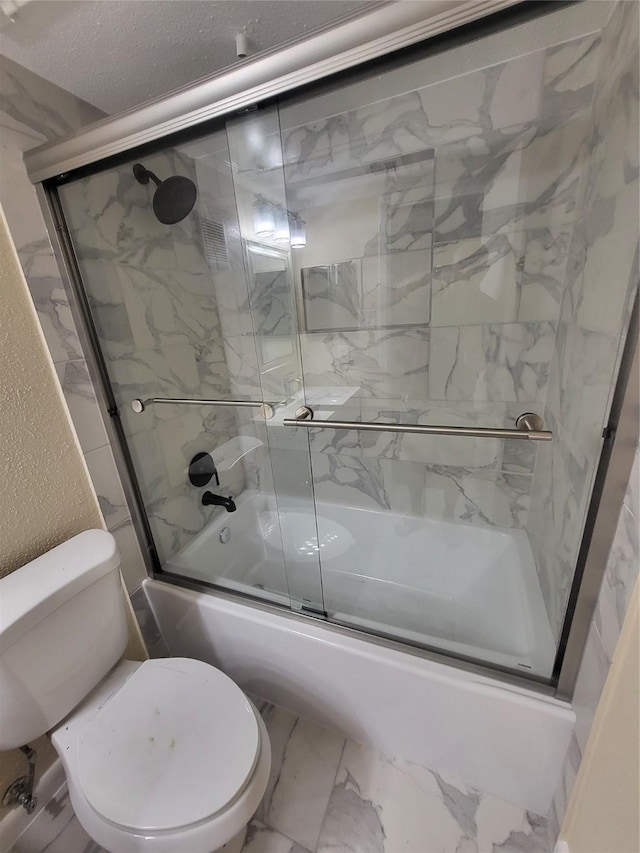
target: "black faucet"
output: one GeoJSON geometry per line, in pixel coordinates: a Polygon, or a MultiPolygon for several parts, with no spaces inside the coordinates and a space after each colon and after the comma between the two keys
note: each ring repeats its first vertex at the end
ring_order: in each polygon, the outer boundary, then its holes
{"type": "Polygon", "coordinates": [[[229,512],[236,512],[236,505],[232,497],[225,497],[214,494],[207,490],[202,496],[202,504],[205,506],[213,505],[218,506],[222,506],[229,512]]]}

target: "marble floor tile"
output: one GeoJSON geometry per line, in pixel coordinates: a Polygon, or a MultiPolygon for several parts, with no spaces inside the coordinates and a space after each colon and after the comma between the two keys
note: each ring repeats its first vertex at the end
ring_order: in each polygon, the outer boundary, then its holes
{"type": "Polygon", "coordinates": [[[256,813],[256,819],[265,824],[274,790],[279,780],[281,767],[287,745],[298,719],[297,715],[285,709],[260,700],[254,699],[266,726],[269,735],[271,750],[271,769],[266,791],[256,813]]]}
{"type": "MultiPolygon", "coordinates": [[[[282,708],[254,699],[268,728],[272,749],[272,772],[263,802],[248,827],[243,853],[549,853],[550,845],[545,819],[405,760],[387,758],[369,746],[361,745],[282,708]]],[[[11,849],[11,853],[107,853],[89,838],[73,813],[65,786],[47,805],[11,849]]]]}
{"type": "Polygon", "coordinates": [[[286,742],[280,768],[266,812],[266,824],[311,851],[316,849],[322,823],[332,791],[345,740],[340,735],[305,719],[298,718],[286,742]]]}
{"type": "Polygon", "coordinates": [[[242,853],[311,853],[295,842],[278,832],[268,827],[255,819],[249,825],[245,842],[242,853]]]}
{"type": "Polygon", "coordinates": [[[108,853],[92,840],[85,831],[74,814],[65,785],[49,802],[11,848],[10,853],[108,853]]]}
{"type": "Polygon", "coordinates": [[[401,853],[493,853],[498,850],[513,853],[545,853],[548,849],[545,820],[522,809],[438,775],[407,761],[388,759],[369,747],[347,741],[319,839],[317,853],[401,853]]]}

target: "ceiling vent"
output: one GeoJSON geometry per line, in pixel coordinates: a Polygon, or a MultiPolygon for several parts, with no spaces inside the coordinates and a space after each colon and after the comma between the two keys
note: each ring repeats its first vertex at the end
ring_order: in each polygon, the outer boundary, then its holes
{"type": "Polygon", "coordinates": [[[217,270],[224,270],[229,268],[229,264],[226,237],[223,223],[214,221],[203,217],[201,223],[205,259],[211,268],[217,270]]]}

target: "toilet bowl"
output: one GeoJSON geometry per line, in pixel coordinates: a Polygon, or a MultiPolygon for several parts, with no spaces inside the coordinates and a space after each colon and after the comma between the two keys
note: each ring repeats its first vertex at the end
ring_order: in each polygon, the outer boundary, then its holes
{"type": "Polygon", "coordinates": [[[178,658],[136,662],[122,661],[74,713],[52,732],[51,740],[64,766],[73,809],[90,837],[111,853],[212,853],[243,831],[263,796],[270,770],[270,746],[265,726],[257,710],[236,685],[220,671],[200,661],[178,658]]]}
{"type": "Polygon", "coordinates": [[[236,853],[241,849],[246,827],[265,792],[270,771],[271,751],[266,727],[253,704],[230,678],[211,665],[193,659],[171,658],[136,662],[120,659],[128,637],[119,574],[119,556],[113,537],[104,531],[86,531],[0,581],[0,693],[0,750],[25,744],[48,731],[65,770],[71,802],[78,819],[91,838],[111,853],[236,853]]]}

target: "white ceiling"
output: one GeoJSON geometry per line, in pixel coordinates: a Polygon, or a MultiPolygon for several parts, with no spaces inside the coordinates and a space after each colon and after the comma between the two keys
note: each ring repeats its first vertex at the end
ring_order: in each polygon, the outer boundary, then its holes
{"type": "Polygon", "coordinates": [[[235,36],[238,31],[245,31],[254,52],[275,47],[350,14],[365,10],[366,0],[230,0],[32,0],[16,12],[14,23],[6,21],[0,32],[0,53],[108,113],[116,113],[237,62],[235,36]]]}

